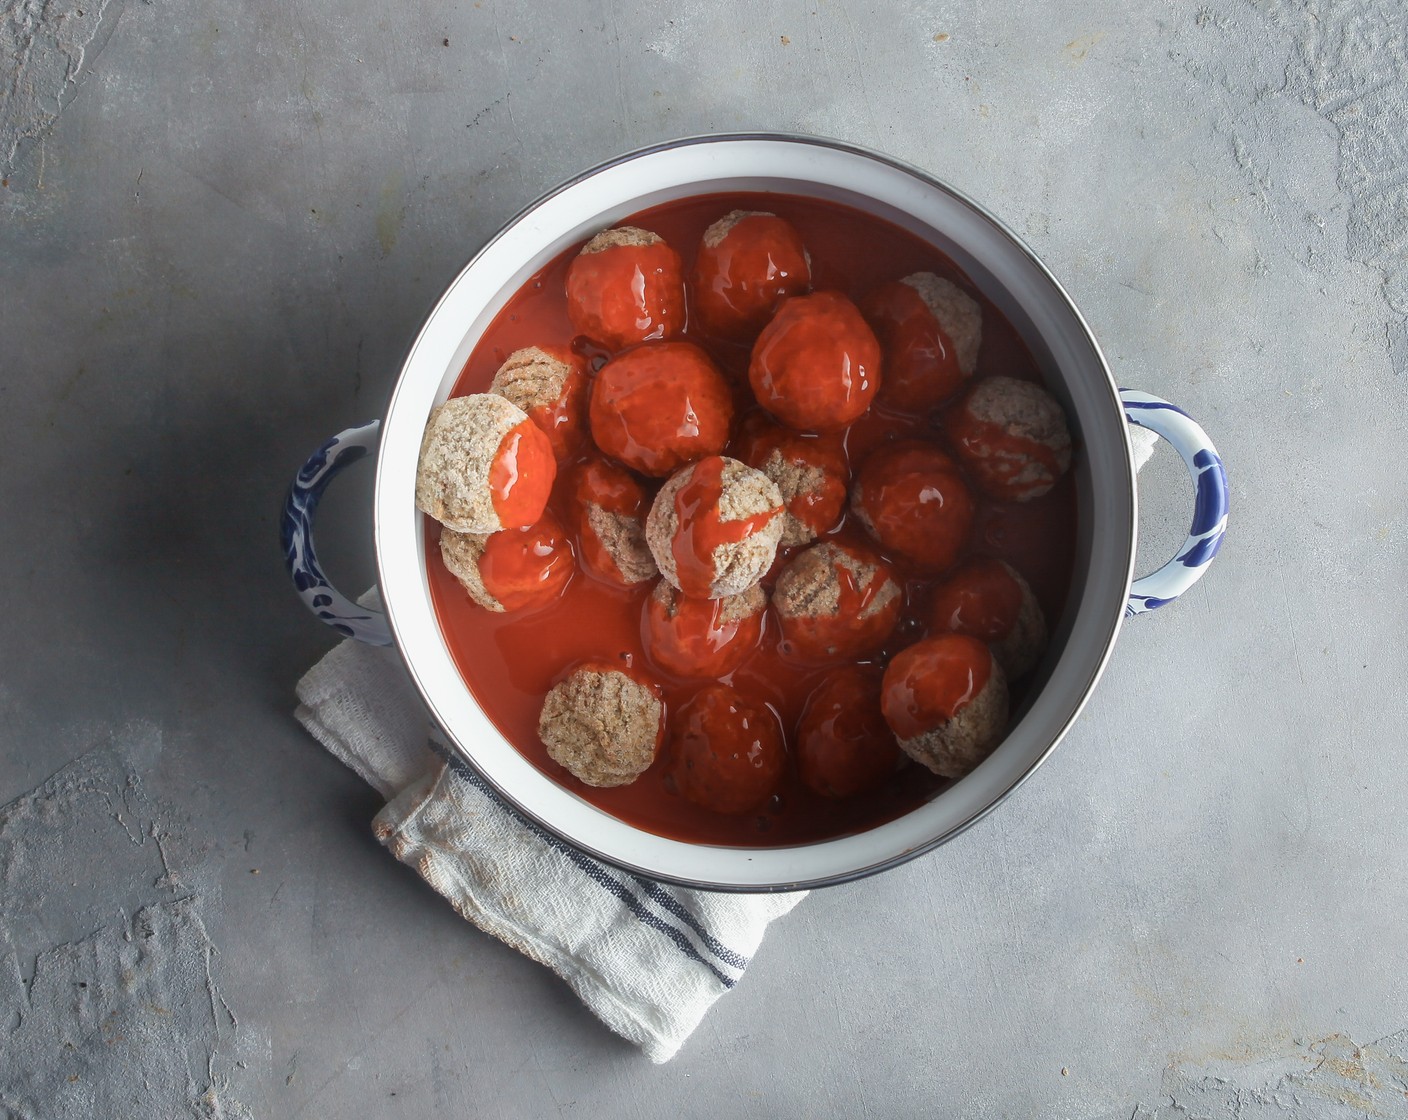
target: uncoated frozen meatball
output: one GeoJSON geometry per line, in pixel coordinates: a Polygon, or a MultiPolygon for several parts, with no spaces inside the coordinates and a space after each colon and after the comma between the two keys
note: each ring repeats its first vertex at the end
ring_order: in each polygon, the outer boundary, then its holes
{"type": "Polygon", "coordinates": [[[957,778],[968,772],[993,750],[1005,730],[1008,712],[1007,678],[985,644],[967,635],[944,634],[918,642],[895,655],[885,672],[882,695],[882,711],[903,752],[941,777],[957,778]]]}
{"type": "Polygon", "coordinates": [[[490,391],[506,398],[526,413],[547,434],[559,463],[568,460],[581,444],[588,387],[586,365],[582,358],[566,348],[546,346],[531,346],[514,351],[502,364],[492,380],[490,391]]]}
{"type": "Polygon", "coordinates": [[[880,646],[896,626],[903,604],[903,595],[889,565],[870,549],[829,539],[797,554],[778,575],[773,600],[787,651],[809,658],[862,655],[880,646]]]}
{"type": "Polygon", "coordinates": [[[741,593],[758,582],[771,566],[782,533],[784,508],[779,488],[763,474],[734,459],[712,455],[675,473],[658,492],[646,522],[647,542],[664,578],[686,595],[696,598],[718,598],[741,593]]]}
{"type": "Polygon", "coordinates": [[[449,399],[431,412],[421,445],[416,478],[416,508],[457,532],[485,534],[532,525],[544,512],[556,474],[556,461],[548,438],[521,409],[497,394],[477,394],[449,399]]]}
{"type": "Polygon", "coordinates": [[[621,671],[604,665],[590,664],[579,668],[547,693],[539,719],[539,735],[551,757],[585,784],[601,788],[630,784],[653,763],[664,736],[664,706],[652,688],[621,671]]]}
{"type": "Polygon", "coordinates": [[[969,635],[987,643],[1010,681],[1020,678],[1036,664],[1044,650],[1047,639],[1047,627],[1042,610],[1029,584],[1012,566],[1000,560],[983,558],[969,561],[947,576],[934,590],[930,618],[930,633],[954,632],[969,635]]]}
{"type": "Polygon", "coordinates": [[[1001,376],[986,378],[973,385],[945,419],[945,428],[960,459],[980,489],[998,500],[1027,501],[1044,495],[1071,466],[1071,438],[1063,411],[1054,398],[1036,383],[1001,376]]]}

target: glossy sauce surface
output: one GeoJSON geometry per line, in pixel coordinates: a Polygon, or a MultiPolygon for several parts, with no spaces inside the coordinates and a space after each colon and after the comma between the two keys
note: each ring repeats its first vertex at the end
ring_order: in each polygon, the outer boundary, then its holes
{"type": "Polygon", "coordinates": [[[753,214],[740,218],[716,245],[700,245],[695,265],[692,309],[710,330],[722,336],[747,340],[748,333],[760,331],[782,298],[807,292],[811,274],[804,247],[795,230],[785,220],[762,214],[753,214]]]}
{"type": "Polygon", "coordinates": [[[981,693],[991,675],[994,660],[985,644],[966,635],[944,634],[915,644],[900,652],[891,662],[885,674],[882,702],[886,719],[897,735],[906,740],[924,733],[951,719],[981,693]]]}
{"type": "Polygon", "coordinates": [[[642,638],[648,659],[667,672],[678,676],[704,679],[725,677],[740,665],[756,648],[762,635],[763,613],[744,615],[730,609],[728,599],[699,599],[676,595],[672,615],[655,595],[648,600],[642,621],[642,638]]]}
{"type": "Polygon", "coordinates": [[[702,349],[685,341],[641,345],[625,351],[602,366],[592,392],[589,411],[591,432],[601,450],[642,473],[662,478],[698,457],[718,453],[727,442],[734,404],[728,384],[702,349]]]}
{"type": "Polygon", "coordinates": [[[874,528],[877,539],[916,564],[937,572],[949,566],[963,549],[971,532],[974,515],[973,498],[954,461],[933,445],[907,441],[885,446],[864,461],[857,482],[856,502],[874,528]]]}
{"type": "Polygon", "coordinates": [[[598,343],[617,349],[639,342],[669,338],[684,328],[685,314],[684,284],[680,259],[668,242],[645,245],[618,245],[569,260],[565,284],[567,307],[579,332],[598,343]]]}
{"type": "Polygon", "coordinates": [[[556,462],[549,439],[532,420],[524,420],[504,434],[490,464],[488,480],[493,507],[501,523],[509,529],[530,526],[543,512],[556,471],[556,462]]]}
{"type": "Polygon", "coordinates": [[[534,524],[526,528],[505,530],[489,536],[478,562],[479,573],[486,591],[509,611],[515,611],[551,602],[572,577],[575,567],[572,545],[557,518],[548,512],[534,524]]]}
{"type": "MultiPolygon", "coordinates": [[[[601,809],[657,834],[689,840],[743,846],[775,846],[849,834],[893,818],[924,802],[947,783],[908,762],[872,790],[838,801],[806,789],[790,756],[776,794],[757,809],[734,817],[708,812],[669,789],[669,750],[633,785],[600,790],[581,785],[548,757],[535,731],[543,697],[552,685],[585,660],[637,668],[660,684],[668,716],[699,692],[700,680],[678,676],[649,661],[641,638],[641,620],[651,583],[623,589],[577,571],[561,598],[548,607],[520,614],[494,615],[473,605],[437,556],[438,525],[426,518],[428,578],[446,641],[470,688],[493,723],[538,768],[601,809]]],[[[794,224],[811,254],[814,287],[835,289],[858,301],[878,285],[917,271],[930,271],[964,284],[962,274],[939,253],[896,227],[835,204],[786,196],[731,194],[698,197],[652,209],[623,221],[659,232],[690,262],[705,228],[731,209],[771,210],[794,224]]],[[[978,498],[970,552],[1006,559],[1027,577],[1054,628],[1069,585],[1076,521],[1073,481],[1068,473],[1047,496],[1019,506],[978,498]]],[[[509,353],[524,346],[569,343],[575,334],[562,293],[574,246],[527,283],[485,332],[457,382],[455,394],[483,391],[509,353]]],[[[836,666],[787,657],[780,651],[778,621],[769,609],[754,653],[723,680],[776,715],[792,755],[799,719],[810,695],[836,672],[836,666]]],[[[840,434],[838,441],[852,473],[870,450],[897,436],[944,442],[933,416],[895,413],[881,402],[840,434]]],[[[997,374],[1041,380],[1026,347],[996,309],[979,295],[984,314],[984,335],[976,376],[997,374]]],[[[898,557],[886,555],[905,584],[904,615],[883,647],[864,661],[878,666],[926,633],[931,582],[898,557]]],[[[735,433],[752,407],[746,392],[749,346],[694,334],[693,323],[684,337],[703,346],[735,388],[735,433]]],[[[555,487],[550,509],[571,526],[572,489],[566,483],[555,487]]],[[[863,537],[846,514],[835,532],[863,537]]],[[[600,364],[601,353],[579,345],[578,349],[600,364]]]]}
{"type": "Polygon", "coordinates": [[[723,457],[711,456],[696,463],[687,481],[673,496],[677,527],[671,542],[671,552],[675,562],[678,585],[685,595],[697,598],[707,598],[717,575],[715,551],[722,546],[741,543],[761,530],[781,511],[780,507],[735,520],[722,520],[720,505],[723,495],[723,457]]]}
{"type": "Polygon", "coordinates": [[[878,341],[852,301],[836,291],[819,291],[810,295],[792,297],[782,304],[753,347],[747,376],[759,403],[783,423],[800,431],[837,432],[866,412],[879,386],[880,352],[878,341]]]}
{"type": "Polygon", "coordinates": [[[863,304],[862,308],[882,344],[884,355],[881,395],[894,407],[915,411],[933,408],[962,387],[965,379],[959,365],[955,348],[917,291],[907,284],[896,282],[877,289],[863,304]]]}
{"type": "Polygon", "coordinates": [[[1002,640],[1014,628],[1020,614],[1023,598],[1021,587],[999,562],[975,559],[944,579],[934,591],[930,629],[966,634],[987,642],[1002,640]]]}

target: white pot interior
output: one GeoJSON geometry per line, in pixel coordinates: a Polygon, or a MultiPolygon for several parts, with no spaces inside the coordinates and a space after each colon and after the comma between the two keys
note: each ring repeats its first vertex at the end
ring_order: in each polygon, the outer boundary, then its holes
{"type": "Polygon", "coordinates": [[[417,338],[395,388],[383,426],[375,495],[375,531],[382,595],[396,640],[433,715],[468,761],[520,810],[582,849],[656,878],[734,890],[786,889],[838,881],[886,866],[953,836],[996,804],[1034,769],[1060,739],[1092,690],[1117,633],[1131,577],[1136,522],[1134,484],[1125,423],[1114,385],[1088,329],[1058,284],[1012,233],[968,200],[911,169],[852,148],[801,138],[750,136],[701,138],[638,153],[586,174],[532,206],[486,246],[453,282],[417,338]],[[680,842],[646,833],[601,811],[544,775],[499,734],[477,705],[442,640],[426,576],[422,517],[412,503],[421,430],[432,407],[446,399],[476,342],[515,291],[558,253],[634,212],[698,193],[773,191],[843,203],[881,217],[933,244],[958,264],[1022,335],[1055,395],[1067,410],[1078,449],[1075,466],[1079,513],[1075,573],[1065,612],[1029,700],[1000,747],[973,772],[917,810],[868,832],[820,843],[771,849],[735,849],[680,842]]]}

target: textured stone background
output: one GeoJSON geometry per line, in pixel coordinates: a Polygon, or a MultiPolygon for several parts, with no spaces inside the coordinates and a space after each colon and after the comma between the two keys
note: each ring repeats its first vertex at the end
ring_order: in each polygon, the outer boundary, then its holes
{"type": "MultiPolygon", "coordinates": [[[[0,1027],[0,1114],[58,1118],[117,1115],[853,1116],[1227,1117],[1408,1115],[1404,749],[1404,375],[1408,360],[1408,46],[1398,0],[956,3],[441,3],[10,0],[0,17],[0,581],[0,1027]],[[1127,626],[1096,697],[1060,751],[1006,807],[935,854],[879,878],[816,894],[772,932],[749,974],[669,1066],[654,1068],[595,1023],[553,976],[472,930],[369,836],[377,798],[291,721],[293,681],[332,641],[285,588],[275,534],[280,494],[301,457],[335,429],[379,414],[403,352],[432,301],[481,241],[530,198],[592,162],[678,134],[749,128],[805,130],[875,146],[944,176],[1003,215],[1042,255],[1086,311],[1122,382],[1170,397],[1205,423],[1228,460],[1234,491],[1232,535],[1212,575],[1175,607],[1127,626]]],[[[320,536],[344,583],[369,580],[368,478],[333,492],[320,536]]],[[[1142,478],[1145,568],[1181,540],[1188,486],[1166,454],[1142,478]]]]}

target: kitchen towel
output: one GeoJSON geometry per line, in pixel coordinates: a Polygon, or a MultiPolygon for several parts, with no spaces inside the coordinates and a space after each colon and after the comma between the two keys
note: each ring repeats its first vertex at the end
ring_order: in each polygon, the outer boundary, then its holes
{"type": "MultiPolygon", "coordinates": [[[[449,750],[428,717],[395,647],[374,647],[348,639],[333,649],[299,681],[297,718],[319,742],[390,800],[372,823],[377,837],[400,859],[414,868],[470,922],[559,974],[599,1019],[658,1063],[671,1059],[716,999],[737,984],[771,921],[789,912],[806,893],[759,895],[718,894],[674,887],[635,876],[576,851],[503,804],[481,778],[449,750]]],[[[1157,438],[1143,428],[1131,429],[1136,469],[1147,463],[1157,438]]],[[[362,598],[365,605],[378,606],[374,590],[362,598]]]]}
{"type": "Polygon", "coordinates": [[[333,649],[299,681],[297,719],[332,753],[391,800],[372,822],[376,835],[399,859],[413,867],[465,917],[482,929],[557,972],[606,1025],[636,1045],[655,1063],[671,1058],[716,999],[737,984],[770,922],[792,909],[805,894],[739,895],[686,890],[631,875],[577,851],[502,804],[479,776],[450,752],[433,728],[395,648],[369,646],[349,638],[333,649]]]}

